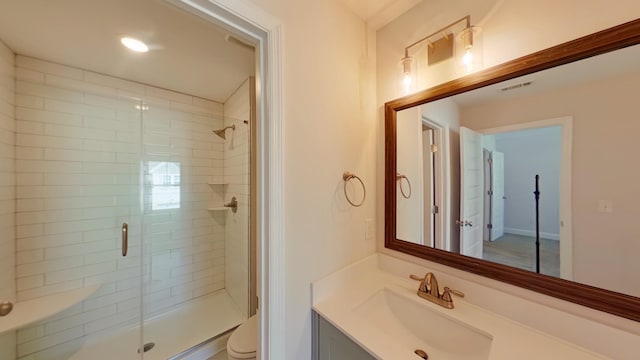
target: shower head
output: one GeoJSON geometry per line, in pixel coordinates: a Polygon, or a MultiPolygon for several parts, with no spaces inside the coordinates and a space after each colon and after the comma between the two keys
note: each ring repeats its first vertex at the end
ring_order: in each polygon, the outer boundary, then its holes
{"type": "Polygon", "coordinates": [[[226,139],[226,130],[229,129],[235,130],[235,125],[229,125],[231,126],[227,126],[221,129],[215,130],[213,131],[215,134],[223,139],[226,139]]]}

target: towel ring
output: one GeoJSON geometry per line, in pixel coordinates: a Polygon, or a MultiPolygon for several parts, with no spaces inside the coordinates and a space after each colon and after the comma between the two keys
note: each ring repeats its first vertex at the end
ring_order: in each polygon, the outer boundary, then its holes
{"type": "Polygon", "coordinates": [[[411,184],[407,176],[399,173],[397,173],[396,178],[396,180],[400,182],[399,185],[401,193],[404,198],[408,199],[411,197],[412,193],[412,189],[411,184]],[[406,194],[404,189],[402,185],[402,180],[405,179],[408,186],[408,194],[406,194]]]}
{"type": "Polygon", "coordinates": [[[344,182],[343,187],[345,196],[347,200],[352,206],[356,207],[360,207],[364,202],[366,198],[366,188],[364,182],[356,175],[349,172],[344,172],[343,175],[343,180],[344,182]],[[364,192],[362,201],[358,204],[354,203],[349,197],[346,187],[348,182],[352,179],[354,179],[354,178],[358,180],[363,188],[363,192],[364,192]]]}

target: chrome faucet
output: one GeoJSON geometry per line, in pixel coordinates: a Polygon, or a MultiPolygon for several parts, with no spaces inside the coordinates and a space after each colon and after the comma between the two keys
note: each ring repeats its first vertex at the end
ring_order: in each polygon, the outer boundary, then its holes
{"type": "Polygon", "coordinates": [[[410,278],[414,280],[421,281],[417,293],[417,295],[429,301],[449,309],[454,309],[452,294],[463,298],[465,293],[445,287],[442,293],[440,293],[437,279],[433,273],[429,272],[424,277],[420,277],[416,275],[410,275],[410,278]]]}

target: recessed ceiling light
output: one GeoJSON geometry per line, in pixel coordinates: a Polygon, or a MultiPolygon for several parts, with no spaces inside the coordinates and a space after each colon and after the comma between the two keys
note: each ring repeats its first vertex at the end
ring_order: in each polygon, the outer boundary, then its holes
{"type": "Polygon", "coordinates": [[[133,51],[143,53],[148,52],[149,49],[147,45],[143,42],[139,40],[132,38],[128,37],[124,37],[122,38],[121,39],[121,43],[126,47],[133,51]]]}

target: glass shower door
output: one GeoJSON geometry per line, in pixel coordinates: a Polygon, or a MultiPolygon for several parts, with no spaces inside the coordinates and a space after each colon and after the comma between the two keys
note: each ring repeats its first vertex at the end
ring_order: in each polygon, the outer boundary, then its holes
{"type": "Polygon", "coordinates": [[[43,309],[50,305],[47,299],[58,294],[93,287],[98,288],[91,296],[50,317],[18,330],[16,345],[18,359],[138,359],[141,339],[141,228],[140,205],[141,103],[136,100],[115,97],[111,94],[88,92],[93,85],[77,82],[72,89],[64,81],[39,84],[17,77],[17,95],[42,100],[22,103],[15,108],[22,125],[16,131],[17,155],[16,163],[17,199],[17,303],[28,300],[43,301],[43,309]]]}
{"type": "MultiPolygon", "coordinates": [[[[139,99],[117,98],[108,103],[117,108],[117,119],[110,125],[104,125],[107,131],[116,130],[115,142],[107,144],[93,143],[97,148],[102,147],[107,150],[115,151],[115,163],[106,177],[114,177],[114,187],[103,189],[110,195],[115,195],[115,222],[114,227],[117,232],[116,238],[116,267],[112,273],[104,275],[101,281],[108,283],[115,280],[110,287],[102,287],[110,294],[100,299],[109,304],[112,309],[115,304],[115,313],[101,321],[101,326],[106,328],[98,336],[97,342],[102,349],[98,352],[107,359],[141,359],[143,345],[142,326],[143,318],[142,314],[143,258],[142,189],[142,171],[141,167],[142,151],[142,118],[143,104],[139,99]]],[[[96,360],[96,355],[91,355],[88,359],[96,360]]],[[[93,352],[98,349],[88,347],[93,352]]]]}
{"type": "Polygon", "coordinates": [[[141,164],[142,103],[135,99],[98,96],[95,100],[97,105],[115,110],[115,119],[85,118],[84,124],[88,125],[93,122],[96,129],[95,139],[85,140],[84,146],[88,154],[101,154],[105,159],[96,159],[83,167],[86,174],[83,181],[86,187],[83,212],[89,217],[104,223],[84,233],[85,241],[96,241],[85,249],[84,260],[86,264],[94,262],[108,266],[101,269],[96,268],[95,275],[91,276],[92,268],[85,269],[85,286],[95,283],[100,285],[99,290],[83,304],[83,315],[88,321],[95,312],[98,319],[85,323],[83,328],[85,337],[82,350],[70,358],[80,360],[88,359],[97,360],[118,359],[133,360],[141,358],[142,338],[142,220],[141,211],[142,187],[141,164]]]}
{"type": "Polygon", "coordinates": [[[144,354],[144,359],[167,359],[240,324],[245,316],[225,290],[225,223],[232,212],[231,207],[224,207],[232,201],[223,174],[224,140],[212,132],[224,124],[221,104],[181,94],[167,92],[167,100],[153,99],[145,102],[143,117],[143,170],[144,176],[143,205],[144,271],[144,342],[150,350],[144,354]]]}

